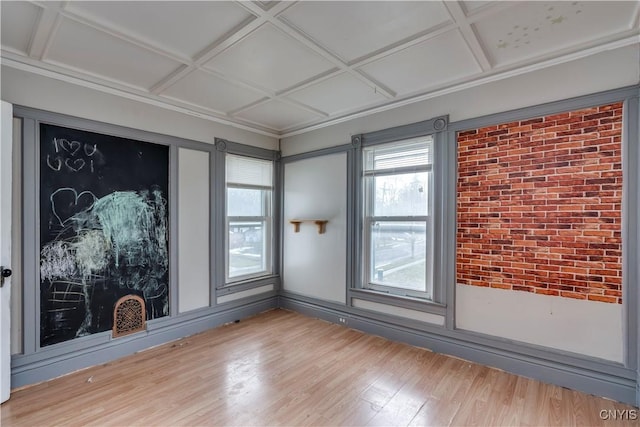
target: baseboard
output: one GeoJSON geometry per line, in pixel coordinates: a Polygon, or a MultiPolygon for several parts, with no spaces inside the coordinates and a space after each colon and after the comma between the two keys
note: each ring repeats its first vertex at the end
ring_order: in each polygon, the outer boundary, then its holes
{"type": "Polygon", "coordinates": [[[85,368],[109,362],[128,355],[198,333],[227,323],[246,318],[277,307],[277,296],[236,307],[233,307],[174,324],[168,322],[163,326],[146,332],[139,335],[111,341],[79,351],[75,351],[53,357],[27,363],[12,367],[11,382],[12,389],[41,382],[85,368]]]}
{"type": "Polygon", "coordinates": [[[338,324],[338,317],[348,317],[348,326],[354,329],[393,340],[428,349],[435,352],[449,355],[496,368],[515,374],[591,394],[608,398],[631,405],[638,405],[636,391],[636,381],[629,378],[557,362],[550,362],[548,357],[543,359],[468,341],[450,336],[445,336],[432,332],[422,331],[391,324],[353,313],[345,307],[341,310],[334,306],[325,308],[321,303],[314,303],[280,295],[279,302],[280,307],[338,324]]]}

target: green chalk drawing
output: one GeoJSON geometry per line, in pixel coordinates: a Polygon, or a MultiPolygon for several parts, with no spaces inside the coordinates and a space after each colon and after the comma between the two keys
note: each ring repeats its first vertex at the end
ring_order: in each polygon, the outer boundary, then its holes
{"type": "Polygon", "coordinates": [[[144,195],[140,195],[133,192],[114,192],[96,201],[92,209],[101,224],[104,236],[113,248],[115,265],[119,268],[121,261],[126,265],[146,265],[152,267],[160,264],[164,267],[168,264],[166,244],[166,224],[163,215],[154,215],[157,207],[164,210],[164,205],[157,206],[162,198],[157,194],[153,201],[144,195]]]}

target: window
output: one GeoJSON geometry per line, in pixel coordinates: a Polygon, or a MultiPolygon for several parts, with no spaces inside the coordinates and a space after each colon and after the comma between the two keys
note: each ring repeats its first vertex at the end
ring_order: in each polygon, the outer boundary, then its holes
{"type": "Polygon", "coordinates": [[[273,181],[273,162],[248,157],[226,154],[226,225],[227,235],[226,272],[227,284],[272,273],[272,203],[273,181]]]}
{"type": "Polygon", "coordinates": [[[363,228],[364,288],[399,295],[433,300],[433,182],[432,171],[434,140],[432,136],[417,138],[365,147],[363,153],[363,228]]]}

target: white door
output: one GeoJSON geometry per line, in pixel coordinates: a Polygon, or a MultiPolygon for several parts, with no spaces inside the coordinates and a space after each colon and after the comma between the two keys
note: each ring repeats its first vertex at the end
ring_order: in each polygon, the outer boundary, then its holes
{"type": "MultiPolygon", "coordinates": [[[[1,100],[0,142],[0,265],[3,270],[0,275],[4,276],[10,273],[5,269],[10,269],[11,253],[11,218],[12,210],[11,203],[12,197],[11,193],[12,187],[12,124],[13,120],[12,105],[1,100]]],[[[0,403],[9,399],[10,389],[11,354],[10,349],[10,321],[11,317],[10,308],[10,277],[1,277],[2,283],[0,287],[0,403]]]]}

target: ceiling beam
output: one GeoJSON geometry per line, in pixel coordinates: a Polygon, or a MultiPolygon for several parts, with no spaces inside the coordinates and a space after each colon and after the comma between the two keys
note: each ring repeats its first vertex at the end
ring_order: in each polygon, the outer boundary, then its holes
{"type": "Polygon", "coordinates": [[[154,94],[159,94],[198,68],[202,67],[204,64],[236,43],[240,41],[256,30],[266,22],[263,18],[250,17],[230,32],[230,35],[221,41],[215,42],[198,54],[194,60],[185,67],[179,69],[151,87],[150,92],[154,94]]]}
{"type": "Polygon", "coordinates": [[[466,43],[483,72],[490,70],[492,66],[485,51],[480,42],[472,26],[467,20],[464,10],[458,1],[445,1],[444,4],[456,24],[466,43]]]}
{"type": "Polygon", "coordinates": [[[30,57],[39,59],[41,60],[44,56],[46,50],[50,44],[52,37],[60,24],[58,9],[45,7],[40,9],[38,20],[33,33],[27,50],[30,57]]]}
{"type": "MultiPolygon", "coordinates": [[[[397,95],[389,88],[364,76],[357,72],[339,57],[322,46],[315,41],[308,35],[280,16],[284,11],[293,5],[293,2],[280,2],[268,10],[264,10],[261,6],[253,2],[239,2],[240,5],[244,7],[252,13],[256,14],[280,30],[333,64],[337,68],[343,72],[349,73],[385,97],[391,99],[397,95]]],[[[290,92],[289,87],[286,92],[290,92]]]]}

